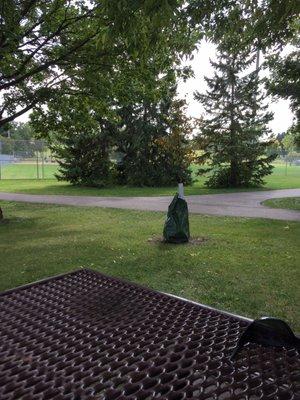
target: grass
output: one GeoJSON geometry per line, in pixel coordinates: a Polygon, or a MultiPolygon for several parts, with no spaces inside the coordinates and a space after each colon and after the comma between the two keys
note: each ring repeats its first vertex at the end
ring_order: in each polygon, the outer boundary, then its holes
{"type": "MultiPolygon", "coordinates": [[[[25,193],[30,194],[77,195],[102,196],[154,196],[173,195],[177,188],[175,187],[156,187],[152,188],[146,187],[137,187],[117,186],[100,189],[96,188],[80,187],[73,186],[65,182],[58,182],[52,179],[40,180],[17,180],[4,179],[0,181],[0,191],[25,193]]],[[[287,188],[300,188],[300,167],[294,166],[288,166],[286,175],[285,165],[280,164],[276,164],[274,168],[273,174],[267,177],[265,186],[263,188],[247,189],[209,189],[204,186],[205,177],[199,177],[193,186],[187,186],[185,189],[185,195],[195,195],[254,190],[282,189],[287,188]]],[[[56,167],[54,166],[46,166],[49,167],[56,167]]]]}
{"type": "Polygon", "coordinates": [[[296,210],[300,210],[300,197],[289,197],[287,198],[279,198],[271,199],[267,200],[262,203],[264,205],[273,208],[289,209],[296,210]]]}
{"type": "Polygon", "coordinates": [[[41,179],[44,176],[45,179],[54,179],[54,174],[57,173],[58,166],[55,164],[47,164],[45,163],[43,167],[40,161],[38,166],[34,163],[18,163],[3,165],[1,167],[1,179],[37,179],[38,175],[41,179]]]}
{"type": "Polygon", "coordinates": [[[165,215],[161,213],[94,208],[56,206],[20,203],[1,202],[5,215],[11,221],[0,225],[0,291],[52,275],[83,267],[93,268],[110,275],[119,277],[210,305],[217,308],[252,317],[271,315],[287,320],[296,330],[300,331],[299,298],[299,269],[300,223],[257,219],[236,218],[193,215],[190,219],[191,231],[194,236],[203,237],[209,239],[201,246],[183,245],[165,245],[149,241],[149,239],[161,234],[165,215]]]}

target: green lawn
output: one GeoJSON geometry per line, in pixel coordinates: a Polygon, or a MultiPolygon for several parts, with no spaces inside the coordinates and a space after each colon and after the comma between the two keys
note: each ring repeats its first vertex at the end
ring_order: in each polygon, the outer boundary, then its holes
{"type": "MultiPolygon", "coordinates": [[[[176,187],[163,187],[147,188],[120,186],[109,187],[103,189],[75,187],[65,182],[58,182],[54,179],[38,180],[4,179],[0,181],[0,191],[15,192],[33,194],[75,195],[108,196],[149,196],[172,195],[177,191],[176,187]]],[[[185,195],[194,195],[218,193],[249,190],[295,188],[300,187],[300,167],[294,166],[288,166],[286,175],[285,165],[276,164],[273,174],[266,178],[266,184],[263,188],[257,189],[209,189],[204,186],[205,177],[198,178],[194,185],[185,188],[185,195]]],[[[46,166],[49,167],[57,168],[54,166],[46,166]]]]}
{"type": "Polygon", "coordinates": [[[148,240],[161,234],[165,215],[159,213],[93,208],[56,206],[1,202],[6,217],[10,219],[9,223],[0,224],[0,291],[42,278],[82,267],[93,268],[110,275],[117,276],[219,308],[251,317],[271,315],[285,319],[300,332],[299,297],[299,275],[300,223],[257,219],[199,216],[191,216],[191,231],[194,236],[203,237],[208,239],[202,246],[182,245],[165,245],[148,240]]]}
{"type": "Polygon", "coordinates": [[[38,166],[34,163],[18,163],[3,165],[1,167],[1,178],[6,180],[7,179],[35,179],[44,177],[46,179],[54,179],[54,174],[57,173],[58,166],[55,164],[49,164],[45,163],[43,167],[40,161],[38,166]]]}
{"type": "Polygon", "coordinates": [[[289,197],[287,198],[282,198],[270,199],[263,202],[262,204],[269,207],[274,208],[290,209],[295,210],[300,210],[300,197],[289,197]]]}

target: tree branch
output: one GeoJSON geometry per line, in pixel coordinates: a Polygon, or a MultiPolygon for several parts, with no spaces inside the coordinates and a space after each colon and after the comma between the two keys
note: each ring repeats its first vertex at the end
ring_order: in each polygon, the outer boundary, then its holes
{"type": "MultiPolygon", "coordinates": [[[[83,15],[79,16],[75,18],[67,18],[67,10],[65,10],[65,16],[55,31],[51,33],[52,34],[48,36],[44,38],[44,39],[31,53],[21,64],[19,68],[13,74],[7,75],[2,77],[2,79],[11,79],[17,76],[23,71],[26,66],[42,48],[46,46],[49,42],[64,31],[69,27],[83,19],[87,17],[90,13],[86,13],[83,15]]],[[[34,40],[38,41],[42,38],[37,38],[34,40]]],[[[6,87],[1,86],[0,88],[4,88],[6,87]]]]}
{"type": "Polygon", "coordinates": [[[9,82],[0,85],[0,90],[7,90],[7,89],[20,83],[34,75],[47,69],[51,66],[56,65],[61,61],[65,59],[71,54],[75,52],[84,46],[96,36],[98,32],[97,32],[92,35],[84,40],[80,43],[73,47],[68,51],[64,54],[57,58],[53,60],[49,60],[49,61],[43,64],[19,77],[9,82]]]}
{"type": "Polygon", "coordinates": [[[5,118],[0,119],[0,126],[2,126],[12,121],[16,118],[22,115],[34,107],[38,102],[37,98],[35,101],[33,101],[25,107],[17,112],[5,118]]]}

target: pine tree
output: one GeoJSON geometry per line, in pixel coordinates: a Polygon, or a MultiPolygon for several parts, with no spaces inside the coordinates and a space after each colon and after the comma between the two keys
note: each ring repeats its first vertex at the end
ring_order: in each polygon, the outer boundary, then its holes
{"type": "Polygon", "coordinates": [[[272,114],[267,111],[267,106],[263,104],[264,94],[260,91],[261,85],[257,69],[253,70],[255,59],[250,48],[241,46],[223,43],[219,45],[217,61],[211,63],[215,70],[214,77],[205,79],[209,88],[205,94],[195,93],[195,98],[202,103],[207,115],[200,123],[200,133],[198,138],[202,151],[198,162],[204,166],[200,169],[199,174],[211,172],[206,184],[211,187],[238,187],[257,186],[263,184],[263,177],[271,173],[273,167],[271,163],[276,156],[272,155],[266,155],[266,149],[272,142],[268,138],[269,132],[267,125],[272,118],[272,114]]]}
{"type": "Polygon", "coordinates": [[[109,120],[102,117],[95,106],[93,99],[88,102],[84,98],[78,97],[61,97],[56,99],[49,106],[45,113],[41,110],[31,116],[31,119],[35,132],[39,137],[47,139],[52,155],[57,161],[59,165],[58,172],[56,175],[57,180],[67,181],[75,185],[82,185],[98,187],[102,187],[112,183],[113,168],[113,164],[110,158],[110,153],[114,128],[109,120]]]}
{"type": "Polygon", "coordinates": [[[71,135],[59,137],[50,147],[51,150],[59,165],[58,171],[59,173],[55,175],[58,180],[67,181],[75,185],[82,185],[94,187],[102,187],[111,183],[112,169],[112,165],[109,156],[109,152],[108,141],[106,137],[106,133],[101,131],[83,131],[71,135]]]}
{"type": "Polygon", "coordinates": [[[140,186],[164,186],[176,184],[182,182],[189,185],[192,181],[190,167],[191,159],[191,149],[188,142],[188,138],[191,133],[191,124],[189,118],[185,114],[185,101],[176,99],[176,86],[168,91],[167,95],[157,101],[136,103],[119,109],[119,113],[121,124],[117,141],[117,151],[124,155],[118,166],[119,183],[140,186]]]}

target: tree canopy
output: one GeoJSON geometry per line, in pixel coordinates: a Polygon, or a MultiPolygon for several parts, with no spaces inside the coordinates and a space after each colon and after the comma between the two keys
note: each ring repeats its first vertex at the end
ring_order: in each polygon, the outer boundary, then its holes
{"type": "Polygon", "coordinates": [[[171,28],[174,34],[181,29],[185,22],[178,14],[183,1],[171,0],[164,2],[141,0],[122,1],[110,0],[103,1],[97,0],[91,1],[39,0],[25,1],[2,1],[0,9],[0,93],[1,97],[0,118],[0,125],[6,124],[36,106],[44,103],[55,95],[55,91],[69,88],[76,89],[75,81],[80,78],[81,66],[88,64],[91,69],[94,63],[99,66],[115,68],[120,57],[142,54],[146,57],[152,47],[158,44],[162,47],[168,45],[168,40],[165,34],[171,28]],[[87,46],[93,54],[92,61],[88,57],[87,46]]]}
{"type": "Polygon", "coordinates": [[[282,45],[292,37],[297,27],[297,19],[300,9],[299,3],[292,0],[265,0],[260,2],[244,0],[237,1],[221,0],[186,1],[180,0],[105,0],[81,1],[49,0],[10,1],[4,0],[0,8],[0,92],[1,99],[0,118],[1,126],[48,100],[54,95],[57,89],[74,86],[74,81],[79,77],[78,66],[85,64],[92,64],[84,49],[89,46],[98,65],[116,67],[121,57],[135,56],[139,54],[145,60],[159,48],[164,48],[166,54],[175,48],[186,53],[191,53],[191,43],[198,37],[205,36],[217,42],[230,34],[230,16],[234,15],[238,7],[243,24],[242,32],[246,43],[254,43],[263,49],[276,45],[282,45]],[[170,40],[170,32],[175,36],[177,40],[170,40]]]}
{"type": "Polygon", "coordinates": [[[295,116],[295,122],[289,132],[293,134],[294,142],[300,148],[300,51],[294,51],[285,57],[275,57],[270,63],[272,70],[272,74],[267,86],[271,94],[277,97],[288,99],[290,102],[290,106],[295,116]]]}

